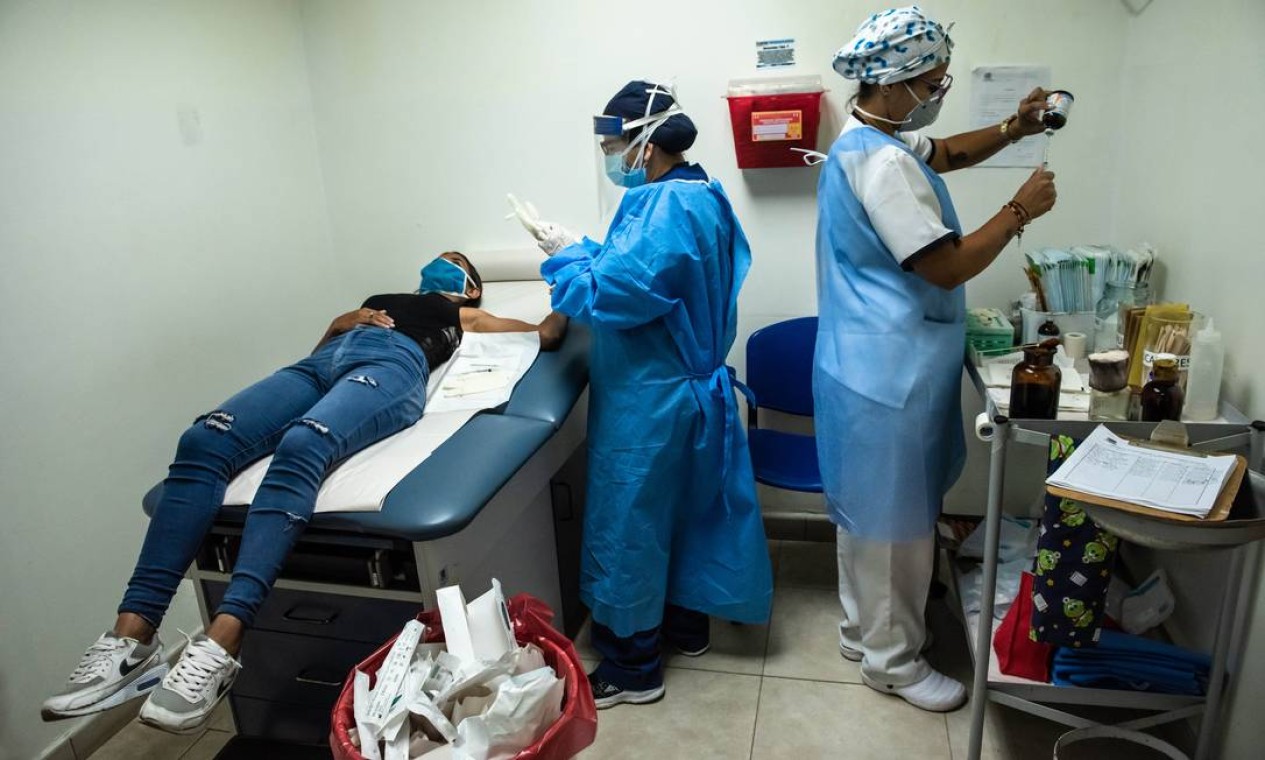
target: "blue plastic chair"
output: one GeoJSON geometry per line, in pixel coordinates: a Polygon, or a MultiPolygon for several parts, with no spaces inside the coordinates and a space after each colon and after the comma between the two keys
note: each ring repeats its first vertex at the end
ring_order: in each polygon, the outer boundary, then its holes
{"type": "Polygon", "coordinates": [[[748,434],[755,477],[758,482],[775,487],[795,491],[821,493],[822,487],[815,437],[762,428],[758,425],[758,410],[764,408],[787,414],[811,417],[813,413],[812,381],[814,349],[818,322],[817,317],[804,317],[776,323],[756,331],[748,338],[746,349],[747,381],[735,384],[746,398],[748,406],[748,434]]]}

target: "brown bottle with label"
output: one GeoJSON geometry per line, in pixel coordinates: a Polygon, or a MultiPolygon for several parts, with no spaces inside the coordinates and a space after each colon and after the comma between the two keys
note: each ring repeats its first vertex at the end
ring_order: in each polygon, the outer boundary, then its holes
{"type": "Polygon", "coordinates": [[[1049,339],[1038,345],[1023,346],[1024,358],[1012,371],[1009,417],[1019,419],[1056,419],[1061,387],[1061,370],[1053,362],[1056,347],[1060,342],[1056,339],[1049,339]]]}
{"type": "Polygon", "coordinates": [[[1180,378],[1176,355],[1161,353],[1155,355],[1152,368],[1152,379],[1143,388],[1141,398],[1141,421],[1154,422],[1165,420],[1180,420],[1184,402],[1184,392],[1179,382],[1180,378]]]}

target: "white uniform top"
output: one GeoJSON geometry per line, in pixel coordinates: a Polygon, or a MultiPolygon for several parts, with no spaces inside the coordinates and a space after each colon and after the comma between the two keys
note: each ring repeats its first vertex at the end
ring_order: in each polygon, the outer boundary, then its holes
{"type": "MultiPolygon", "coordinates": [[[[875,231],[898,263],[904,265],[916,254],[957,234],[943,224],[941,206],[933,189],[917,159],[894,145],[887,144],[874,151],[857,151],[840,154],[843,167],[853,192],[863,205],[875,231]]],[[[905,143],[915,155],[929,163],[935,149],[932,140],[919,132],[897,132],[895,137],[905,143]]],[[[857,129],[874,129],[850,115],[841,134],[857,129]]]]}

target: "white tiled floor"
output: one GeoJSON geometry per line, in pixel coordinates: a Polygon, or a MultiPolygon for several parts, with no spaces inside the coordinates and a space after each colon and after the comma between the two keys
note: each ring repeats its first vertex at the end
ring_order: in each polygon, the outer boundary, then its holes
{"type": "MultiPolygon", "coordinates": [[[[667,665],[665,699],[651,706],[621,706],[600,712],[597,742],[580,756],[585,760],[619,760],[623,758],[757,760],[848,758],[961,760],[966,757],[970,715],[966,708],[947,715],[926,713],[861,685],[857,666],[839,657],[836,638],[837,606],[833,543],[771,542],[777,579],[771,624],[764,626],[737,626],[714,621],[712,650],[701,658],[670,657],[667,665]]],[[[124,758],[136,760],[209,760],[231,736],[232,722],[223,710],[200,736],[178,737],[162,734],[133,723],[92,756],[93,760],[124,758]]],[[[1014,760],[1049,757],[1063,727],[1002,706],[991,705],[984,747],[985,760],[1014,760]]],[[[961,626],[942,603],[932,603],[930,621],[937,641],[929,657],[945,672],[969,682],[971,667],[961,626]]],[[[1114,743],[1078,746],[1077,759],[1125,760],[1157,756],[1139,747],[1114,743]]],[[[583,631],[576,646],[590,670],[597,662],[583,631]]]]}

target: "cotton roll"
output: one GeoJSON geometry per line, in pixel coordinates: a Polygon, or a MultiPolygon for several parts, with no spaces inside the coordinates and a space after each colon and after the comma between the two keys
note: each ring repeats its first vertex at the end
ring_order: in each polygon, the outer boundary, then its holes
{"type": "Polygon", "coordinates": [[[987,442],[991,442],[995,435],[996,429],[992,420],[985,412],[980,412],[975,419],[974,431],[976,436],[980,441],[987,442]]]}
{"type": "Polygon", "coordinates": [[[1087,337],[1085,333],[1075,332],[1068,332],[1063,335],[1063,343],[1065,352],[1068,357],[1074,360],[1085,358],[1087,353],[1087,337]]]}

